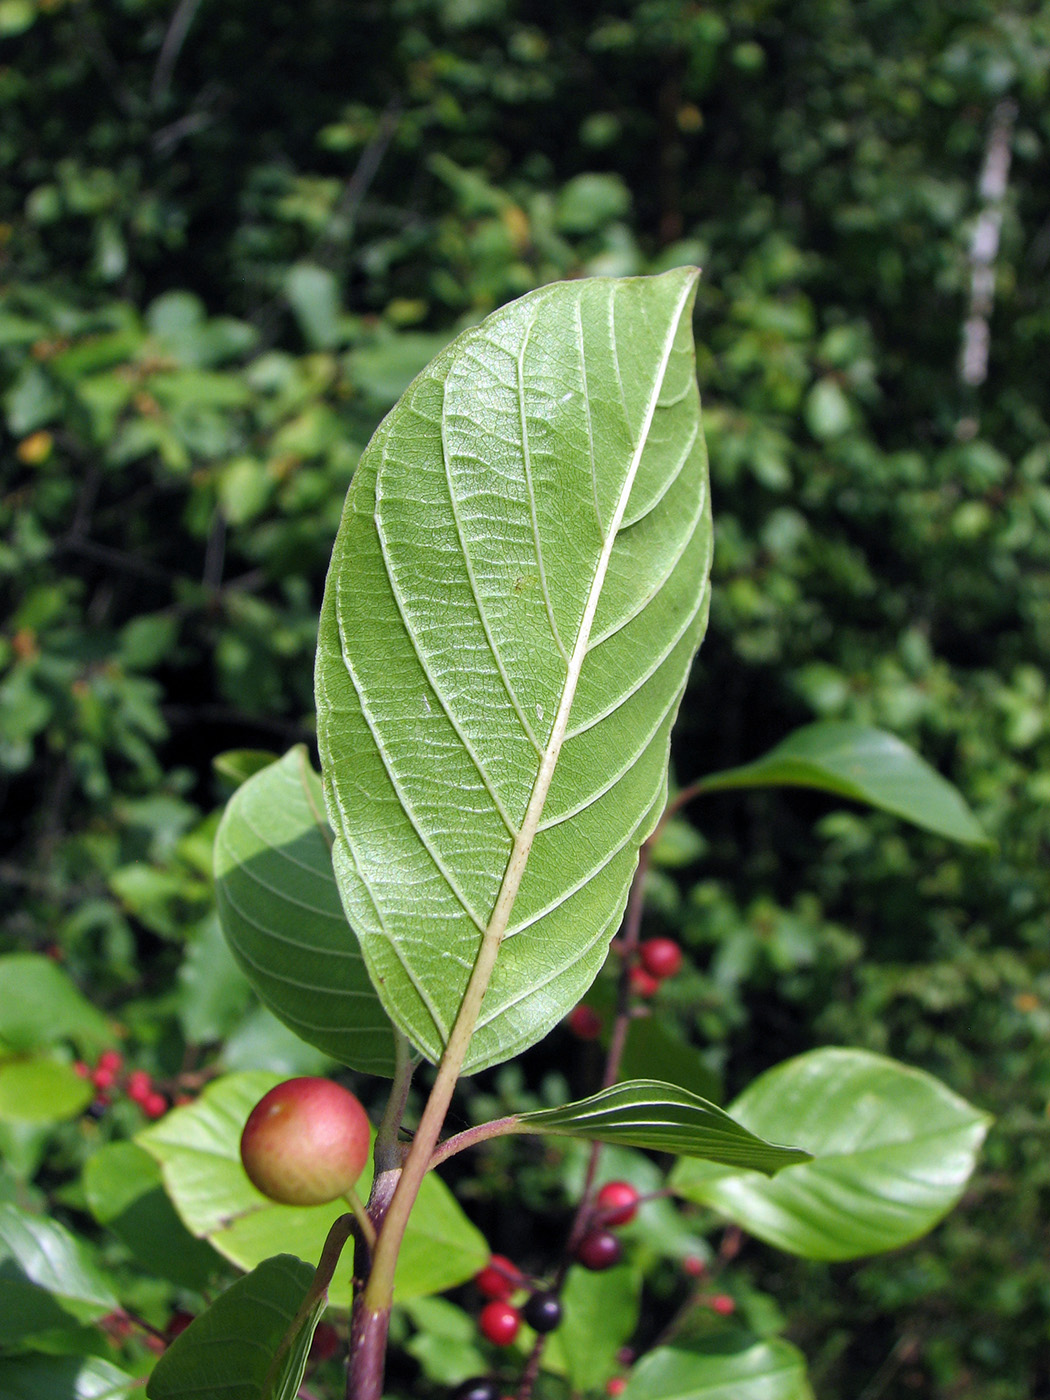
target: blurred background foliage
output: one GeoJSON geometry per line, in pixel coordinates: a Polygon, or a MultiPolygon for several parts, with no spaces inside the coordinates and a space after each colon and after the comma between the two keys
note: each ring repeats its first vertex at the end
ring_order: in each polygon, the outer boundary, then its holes
{"type": "MultiPolygon", "coordinates": [[[[314,627],[331,543],[354,463],[381,415],[448,337],[504,301],[551,279],[703,265],[696,329],[718,527],[712,621],[675,738],[678,781],[746,761],[810,718],[853,718],[894,730],[960,786],[999,846],[974,853],[800,792],[725,794],[696,803],[652,879],[649,926],[682,940],[691,966],[661,993],[661,1012],[734,1093],[761,1068],[817,1043],[866,1045],[931,1070],[998,1119],[967,1201],[929,1240],[896,1257],[827,1270],[749,1247],[738,1266],[777,1297],[823,1397],[1025,1400],[1050,1395],[1049,1128],[1050,661],[1050,7],[1042,0],[793,0],[581,0],[554,10],[527,0],[179,0],[0,0],[0,363],[4,441],[0,567],[7,604],[0,649],[4,949],[44,952],[61,963],[159,1076],[216,1066],[306,1068],[252,1007],[217,938],[208,871],[214,812],[229,790],[211,759],[236,746],[280,751],[311,734],[314,627]],[[1005,98],[1016,103],[987,382],[966,388],[957,370],[979,180],[992,114],[1005,98]]],[[[519,1163],[495,1146],[464,1189],[497,1248],[510,1192],[539,1207],[560,1196],[558,1156],[519,1163]]],[[[475,1109],[542,1099],[567,1061],[567,1037],[474,1084],[475,1109]]],[[[44,1158],[4,1127],[0,1195],[23,1199],[44,1158]]]]}

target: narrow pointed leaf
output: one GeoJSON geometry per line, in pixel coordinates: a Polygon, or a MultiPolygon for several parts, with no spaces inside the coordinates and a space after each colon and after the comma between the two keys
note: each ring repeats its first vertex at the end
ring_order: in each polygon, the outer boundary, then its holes
{"type": "Polygon", "coordinates": [[[813,1392],[807,1379],[805,1358],[795,1347],[779,1339],[758,1341],[729,1332],[723,1336],[659,1347],[648,1353],[632,1372],[622,1400],[813,1400],[813,1392]]]}
{"type": "Polygon", "coordinates": [[[944,1216],[960,1197],[991,1119],[929,1075],[868,1051],[824,1048],[785,1062],[762,1075],[730,1106],[732,1114],[756,1133],[788,1133],[814,1155],[810,1162],[790,1167],[770,1181],[754,1172],[732,1172],[703,1163],[678,1162],[669,1183],[683,1197],[714,1208],[761,1239],[806,1258],[844,1260],[896,1248],[924,1234],[944,1216]]]}
{"type": "MultiPolygon", "coordinates": [[[[333,1222],[347,1210],[342,1201],[311,1207],[290,1207],[271,1202],[256,1190],[245,1173],[239,1157],[239,1138],[252,1107],[282,1076],[264,1071],[229,1075],[214,1081],[196,1101],[173,1111],[137,1135],[136,1141],[160,1164],[164,1186],[182,1222],[194,1236],[207,1239],[218,1252],[241,1268],[250,1269],[269,1257],[288,1250],[307,1260],[318,1261],[333,1222]]],[[[483,1236],[466,1217],[451,1192],[436,1173],[427,1174],[402,1245],[396,1273],[398,1300],[438,1293],[467,1280],[487,1261],[490,1252],[483,1236]]],[[[339,1268],[329,1294],[333,1305],[346,1308],[350,1301],[350,1269],[339,1268]]],[[[372,1176],[369,1165],[357,1186],[358,1194],[367,1199],[372,1176]]]]}
{"type": "Polygon", "coordinates": [[[293,1255],[281,1254],[264,1262],[221,1294],[165,1351],[151,1374],[145,1391],[149,1400],[262,1400],[293,1400],[301,1383],[313,1334],[326,1305],[320,1296],[299,1323],[289,1346],[278,1356],[279,1349],[314,1281],[315,1269],[293,1255]]]}
{"type": "Polygon", "coordinates": [[[316,679],[319,739],[339,886],[375,985],[392,1019],[428,1059],[440,1058],[479,956],[499,951],[464,1067],[473,1071],[506,1059],[540,1038],[578,1001],[599,970],[622,912],[639,850],[664,805],[669,732],[705,622],[712,533],[690,324],[696,271],[680,268],[659,277],[554,284],[507,306],[458,338],[415,380],[378,431],[359,463],[334,549],[320,624],[316,679]]]}
{"type": "Polygon", "coordinates": [[[762,786],[799,786],[819,789],[893,813],[917,826],[967,844],[990,844],[989,839],[957,789],[900,739],[877,728],[846,722],[818,722],[797,730],[763,756],[750,764],[708,776],[697,785],[700,792],[762,786]]]}
{"type": "Polygon", "coordinates": [[[673,1085],[646,1079],[617,1084],[588,1098],[559,1108],[521,1113],[519,1130],[574,1137],[694,1157],[771,1174],[788,1166],[809,1160],[809,1154],[799,1149],[774,1145],[753,1134],[715,1105],[673,1085]]]}
{"type": "Polygon", "coordinates": [[[320,780],[311,768],[305,746],[299,745],[243,782],[227,804],[215,841],[216,892],[223,930],[240,967],[268,1008],[301,1038],[341,1062],[364,1072],[391,1075],[394,1067],[393,1031],[366,971],[356,937],[346,921],[332,869],[331,844],[320,780]]]}

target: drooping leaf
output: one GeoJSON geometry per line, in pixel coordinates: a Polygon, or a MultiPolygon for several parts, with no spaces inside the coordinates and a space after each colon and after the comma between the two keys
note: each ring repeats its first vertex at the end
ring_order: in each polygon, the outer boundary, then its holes
{"type": "Polygon", "coordinates": [[[90,1322],[116,1309],[118,1304],[108,1282],[82,1243],[60,1224],[31,1214],[11,1204],[0,1204],[0,1346],[11,1345],[90,1322]]]}
{"type": "Polygon", "coordinates": [[[816,788],[888,811],[918,826],[966,844],[989,844],[989,840],[958,790],[899,738],[885,731],[852,722],[818,722],[798,729],[762,757],[747,765],[707,776],[697,786],[701,793],[744,787],[793,786],[816,788]]]}
{"type": "MultiPolygon", "coordinates": [[[[520,1130],[581,1138],[684,1155],[773,1174],[790,1165],[809,1161],[809,1153],[792,1147],[779,1147],[753,1134],[718,1107],[676,1086],[651,1080],[623,1081],[584,1100],[552,1109],[530,1111],[519,1115],[520,1130]]],[[[783,1136],[795,1135],[785,1127],[783,1136]]]]}
{"type": "Polygon", "coordinates": [[[0,1001],[0,1040],[14,1050],[31,1050],[69,1037],[87,1053],[106,1045],[115,1038],[105,1018],[83,996],[66,973],[47,957],[29,953],[13,953],[0,958],[0,985],[4,989],[0,1001]]]}
{"type": "Polygon", "coordinates": [[[278,1359],[279,1348],[307,1296],[314,1279],[314,1267],[287,1253],[265,1260],[224,1292],[175,1339],[158,1361],[146,1385],[148,1400],[219,1400],[294,1400],[303,1376],[312,1337],[325,1306],[323,1294],[300,1320],[291,1343],[278,1359]]]}
{"type": "Polygon", "coordinates": [[[144,1150],[132,1142],[112,1142],[105,1145],[86,1162],[83,1174],[84,1191],[90,1210],[99,1223],[108,1227],[128,1248],[139,1263],[152,1274],[197,1291],[204,1291],[220,1260],[207,1243],[192,1236],[178,1217],[164,1191],[158,1163],[144,1150]]]}
{"type": "MultiPolygon", "coordinates": [[[[218,1252],[241,1268],[249,1269],[281,1251],[294,1251],[301,1259],[318,1260],[332,1222],[346,1211],[344,1202],[301,1208],[275,1204],[260,1194],[249,1181],[239,1160],[239,1138],[252,1107],[282,1076],[273,1073],[253,1072],[225,1076],[213,1082],[195,1102],[175,1110],[137,1135],[136,1141],[159,1162],[166,1190],[190,1234],[207,1239],[218,1252]]],[[[467,1218],[449,1190],[435,1173],[426,1175],[402,1245],[395,1278],[398,1301],[444,1291],[468,1279],[486,1263],[490,1252],[482,1235],[467,1218]]],[[[338,1270],[329,1295],[334,1306],[347,1307],[350,1301],[349,1267],[338,1270]]],[[[356,1188],[366,1198],[372,1177],[370,1164],[356,1188]]]]}
{"type": "Polygon", "coordinates": [[[35,1355],[0,1359],[0,1394],[7,1400],[118,1400],[141,1390],[141,1381],[105,1360],[95,1357],[35,1355]]]}
{"type": "Polygon", "coordinates": [[[805,1359],[795,1347],[779,1339],[758,1341],[729,1332],[723,1336],[655,1348],[642,1359],[630,1375],[622,1400],[814,1400],[807,1376],[805,1359]]]}
{"type": "Polygon", "coordinates": [[[271,1011],[300,1037],[333,1058],[362,1071],[391,1075],[394,1067],[393,1032],[365,968],[355,934],[346,921],[332,869],[331,842],[320,781],[311,768],[305,746],[299,745],[246,780],[229,800],[215,839],[216,896],[224,933],[242,970],[271,1011]]]}
{"type": "Polygon", "coordinates": [[[318,726],[337,880],[375,985],[391,1018],[427,1058],[439,1059],[480,954],[499,952],[464,1066],[470,1072],[506,1059],[540,1038],[577,1002],[600,968],[624,906],[638,851],[664,804],[669,733],[706,617],[711,530],[690,321],[696,271],[680,268],[659,277],[558,283],[521,298],[462,335],[417,378],[381,426],[358,465],[335,546],[320,623],[317,669],[318,726]]]}
{"type": "Polygon", "coordinates": [[[991,1120],[929,1075],[868,1051],[825,1048],[784,1062],[757,1078],[730,1107],[733,1115],[757,1133],[788,1133],[813,1153],[814,1161],[790,1167],[771,1180],[752,1172],[730,1172],[704,1163],[678,1162],[669,1184],[685,1198],[711,1206],[755,1235],[789,1252],[816,1259],[843,1260],[896,1248],[924,1234],[945,1215],[961,1194],[991,1120]]]}
{"type": "Polygon", "coordinates": [[[634,1333],[638,1320],[642,1278],[637,1269],[622,1265],[597,1274],[575,1265],[569,1270],[561,1296],[563,1315],[561,1324],[551,1336],[545,1354],[545,1368],[567,1376],[573,1392],[598,1391],[617,1368],[617,1354],[634,1333]]]}
{"type": "Polygon", "coordinates": [[[55,1123],[77,1116],[94,1098],[94,1088],[76,1073],[72,1066],[46,1055],[23,1057],[0,1061],[0,1120],[27,1123],[55,1123]]]}

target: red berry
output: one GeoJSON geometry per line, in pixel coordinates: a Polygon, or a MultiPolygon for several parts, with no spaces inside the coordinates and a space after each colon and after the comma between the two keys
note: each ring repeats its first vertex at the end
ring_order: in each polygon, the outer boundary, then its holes
{"type": "Polygon", "coordinates": [[[640,1194],[633,1185],[624,1181],[611,1181],[602,1186],[597,1197],[597,1205],[601,1213],[602,1223],[607,1226],[616,1226],[628,1223],[636,1217],[640,1194]]]}
{"type": "Polygon", "coordinates": [[[111,1088],[116,1083],[117,1075],[116,1071],[105,1067],[100,1064],[91,1074],[91,1081],[98,1090],[105,1090],[111,1088]]]}
{"type": "Polygon", "coordinates": [[[517,1309],[504,1300],[493,1300],[483,1308],[479,1317],[479,1327],[485,1339],[498,1346],[508,1346],[515,1340],[521,1324],[521,1316],[517,1309]]]}
{"type": "Polygon", "coordinates": [[[610,1268],[620,1261],[623,1251],[621,1241],[609,1230],[598,1229],[588,1232],[580,1241],[575,1250],[575,1259],[584,1267],[592,1271],[600,1271],[610,1268]]]}
{"type": "Polygon", "coordinates": [[[616,1397],[621,1395],[627,1387],[627,1379],[623,1377],[611,1377],[606,1383],[606,1394],[611,1397],[616,1397]]]}
{"type": "Polygon", "coordinates": [[[326,1078],[305,1076],[287,1080],[271,1089],[252,1110],[243,1130],[240,1145],[241,1161],[249,1178],[262,1193],[278,1203],[303,1206],[327,1203],[345,1194],[359,1179],[368,1158],[370,1146],[369,1120],[357,1098],[346,1089],[326,1078]]]}
{"type": "Polygon", "coordinates": [[[113,1049],[108,1049],[100,1055],[98,1063],[99,1068],[117,1073],[123,1068],[123,1057],[120,1052],[113,1049]]]}
{"type": "Polygon", "coordinates": [[[128,1096],[135,1102],[142,1104],[153,1091],[152,1079],[148,1072],[137,1069],[130,1072],[127,1078],[126,1088],[128,1096]]]}
{"type": "Polygon", "coordinates": [[[632,966],[629,971],[629,983],[631,991],[637,996],[646,999],[651,998],[659,988],[659,980],[641,966],[632,966]]]}
{"type": "Polygon", "coordinates": [[[592,1007],[582,1004],[575,1007],[568,1017],[568,1024],[571,1031],[579,1038],[583,1040],[594,1040],[600,1035],[602,1028],[602,1019],[592,1007]]]}
{"type": "Polygon", "coordinates": [[[675,941],[668,938],[659,937],[646,940],[640,946],[641,966],[654,977],[662,980],[676,975],[682,967],[683,957],[681,949],[675,941]]]}
{"type": "Polygon", "coordinates": [[[312,1363],[317,1364],[328,1360],[339,1352],[341,1345],[340,1337],[335,1327],[326,1322],[321,1322],[314,1333],[309,1354],[309,1358],[312,1363]]]}
{"type": "Polygon", "coordinates": [[[726,1294],[717,1294],[710,1297],[707,1301],[711,1309],[722,1316],[728,1316],[734,1313],[736,1309],[736,1302],[732,1297],[726,1294]]]}
{"type": "Polygon", "coordinates": [[[682,1260],[682,1269],[689,1276],[695,1278],[701,1277],[706,1271],[706,1262],[697,1255],[687,1255],[682,1260]]]}
{"type": "Polygon", "coordinates": [[[151,1092],[141,1100],[141,1106],[144,1112],[149,1118],[154,1119],[161,1117],[167,1112],[168,1104],[164,1096],[157,1092],[151,1092]]]}
{"type": "Polygon", "coordinates": [[[168,1342],[172,1341],[190,1326],[194,1319],[193,1314],[183,1310],[176,1310],[172,1315],[165,1330],[164,1335],[168,1342]]]}
{"type": "Polygon", "coordinates": [[[524,1277],[521,1272],[511,1260],[501,1255],[492,1255],[489,1264],[476,1275],[474,1281],[481,1294],[486,1298],[504,1301],[524,1285],[524,1277]]]}

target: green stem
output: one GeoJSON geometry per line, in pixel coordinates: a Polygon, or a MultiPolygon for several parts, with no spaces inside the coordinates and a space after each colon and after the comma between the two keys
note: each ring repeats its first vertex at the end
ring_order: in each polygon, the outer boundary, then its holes
{"type": "Polygon", "coordinates": [[[377,1132],[374,1147],[374,1162],[376,1175],[401,1166],[402,1152],[398,1137],[404,1114],[414,1068],[410,1045],[403,1033],[394,1028],[395,1071],[387,1104],[377,1132]]]}

